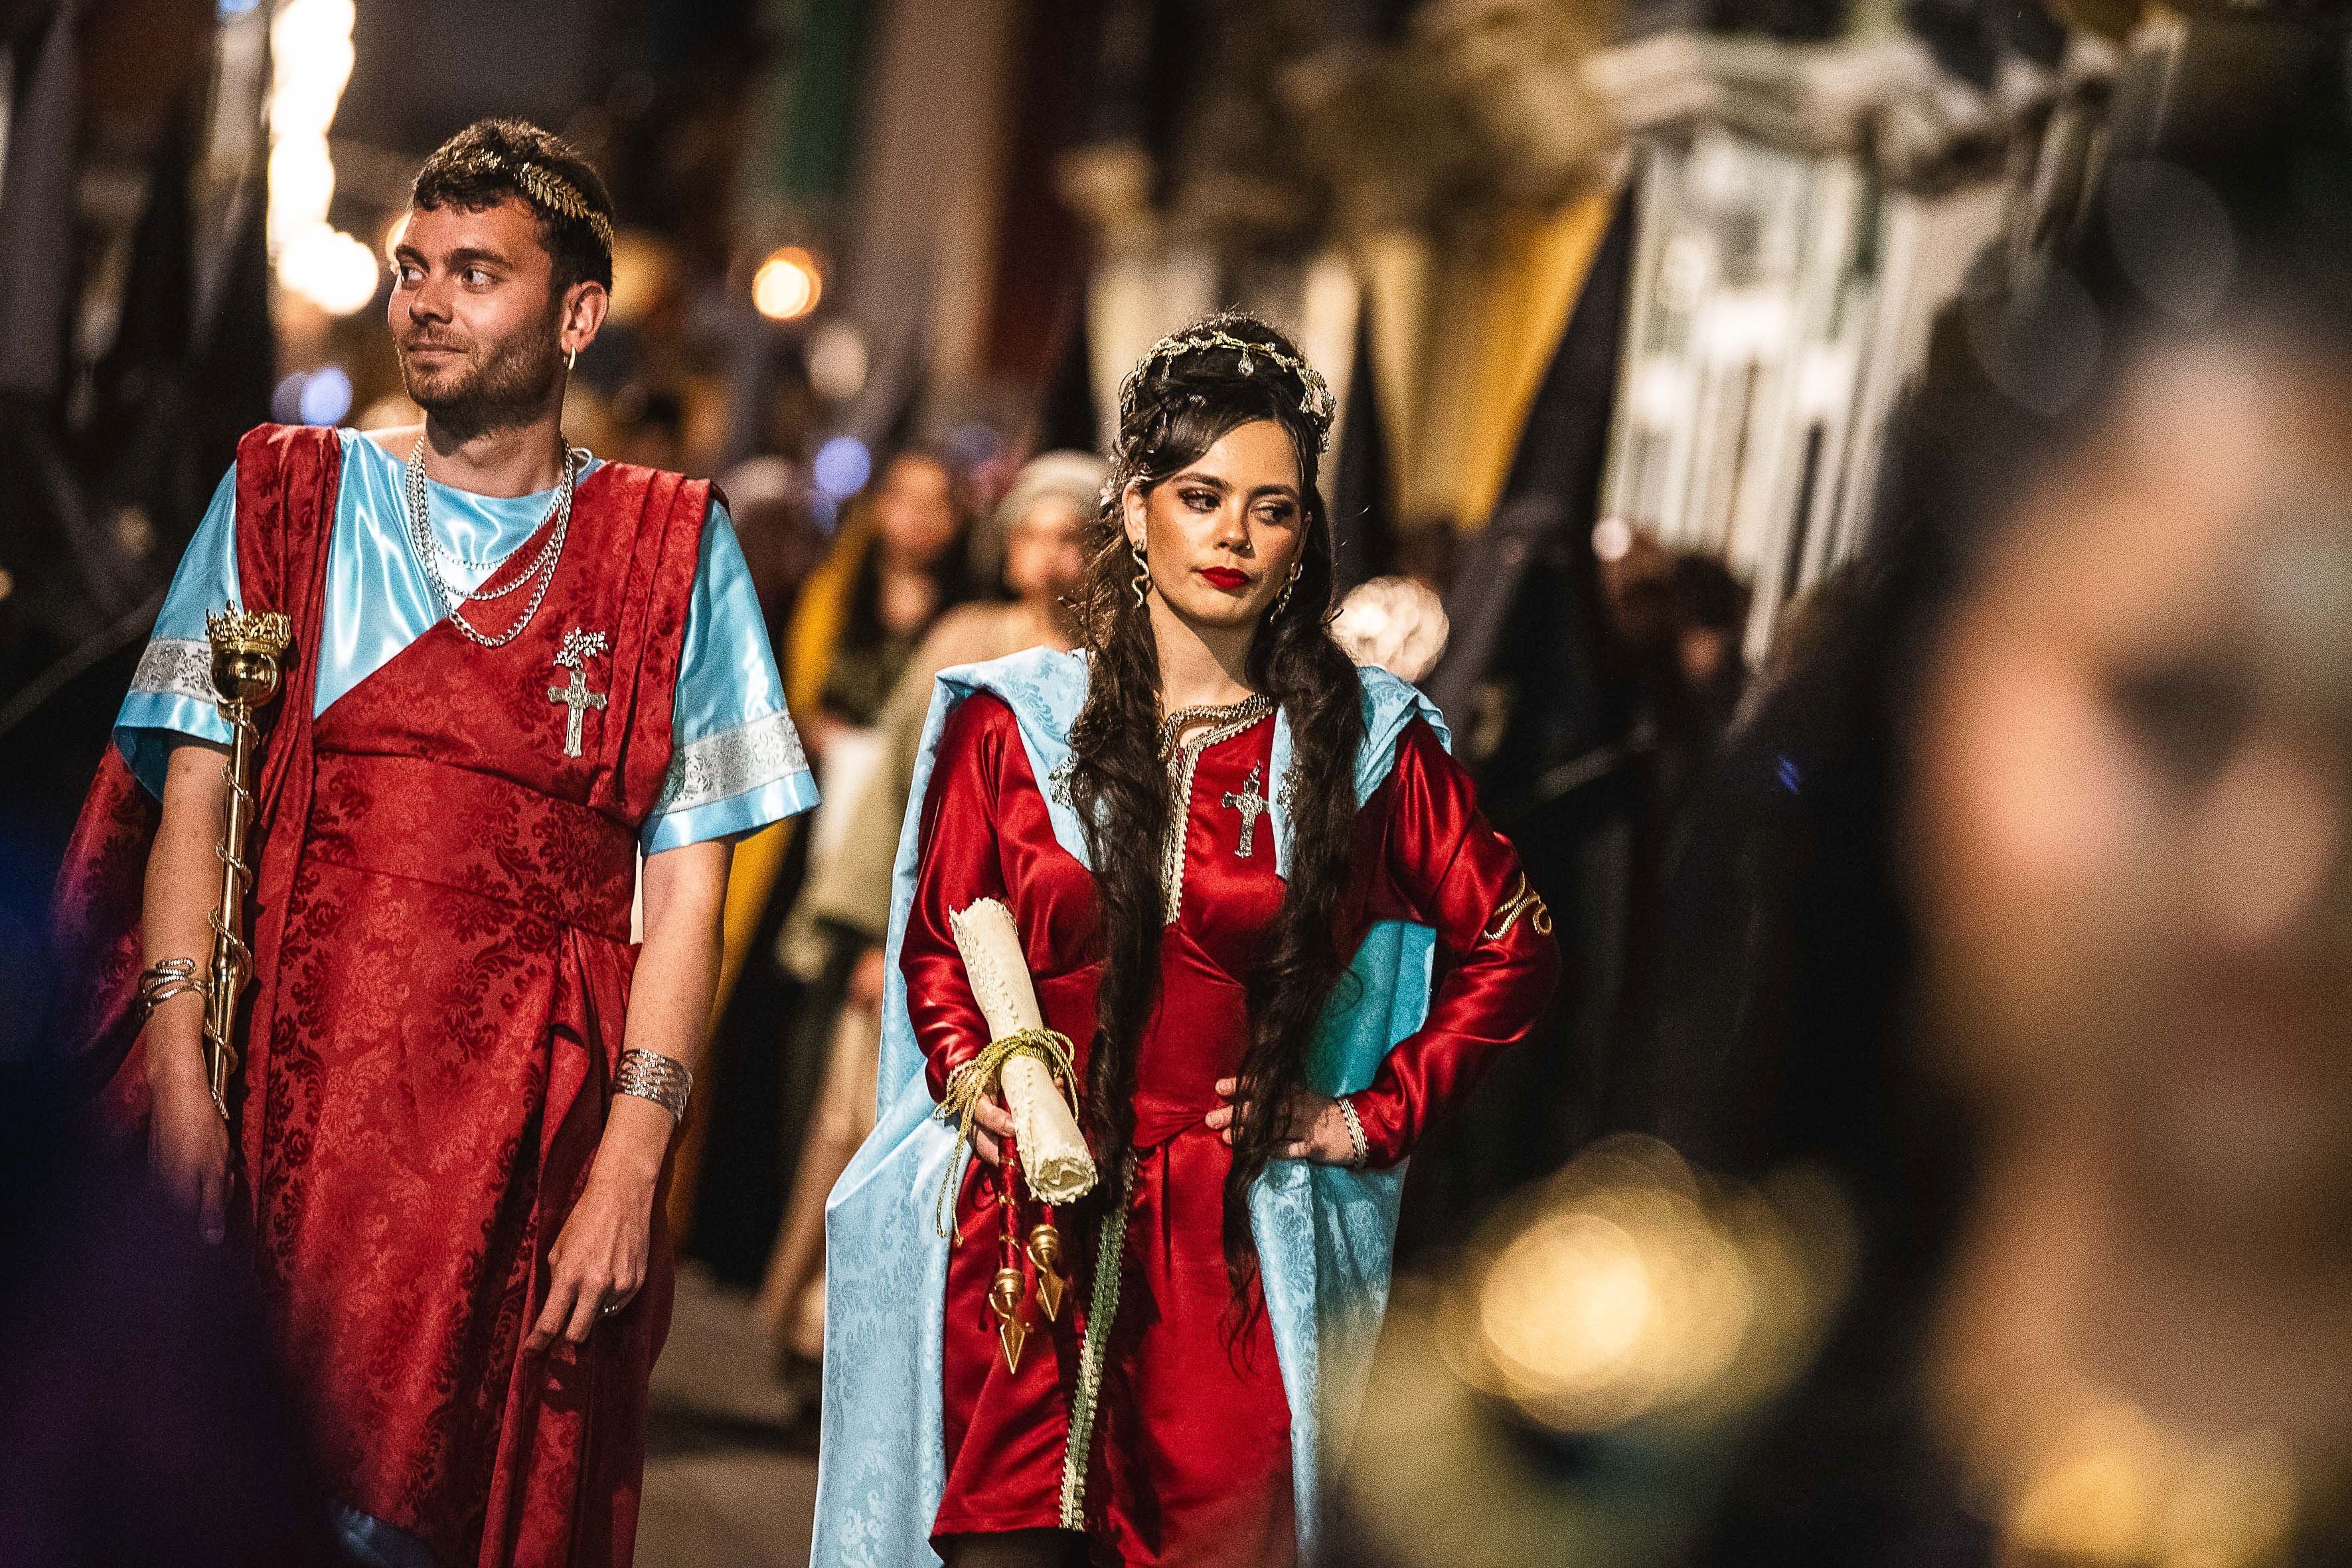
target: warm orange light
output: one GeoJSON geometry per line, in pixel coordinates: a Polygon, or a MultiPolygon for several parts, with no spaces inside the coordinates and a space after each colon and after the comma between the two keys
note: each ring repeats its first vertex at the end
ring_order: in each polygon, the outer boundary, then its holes
{"type": "Polygon", "coordinates": [[[772,252],[757,268],[752,281],[752,301],[760,313],[773,321],[793,321],[806,315],[816,305],[822,288],[815,259],[804,249],[788,246],[772,252]]]}

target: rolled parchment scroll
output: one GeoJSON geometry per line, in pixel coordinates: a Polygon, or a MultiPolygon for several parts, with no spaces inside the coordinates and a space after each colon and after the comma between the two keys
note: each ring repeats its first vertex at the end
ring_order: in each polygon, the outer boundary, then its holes
{"type": "MultiPolygon", "coordinates": [[[[1047,1064],[1033,1055],[1019,1053],[1005,1061],[999,1074],[1000,1089],[1011,1118],[1031,1193],[1040,1201],[1057,1205],[1071,1202],[1087,1193],[1097,1181],[1097,1169],[1067,1101],[1056,1089],[1047,1064]]],[[[992,1042],[1045,1026],[1017,931],[1010,911],[997,900],[982,900],[950,916],[950,924],[975,998],[989,1026],[992,1042]]]]}

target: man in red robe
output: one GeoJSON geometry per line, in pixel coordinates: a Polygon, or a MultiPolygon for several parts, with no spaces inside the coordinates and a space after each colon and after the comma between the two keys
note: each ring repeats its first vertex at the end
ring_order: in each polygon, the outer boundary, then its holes
{"type": "Polygon", "coordinates": [[[208,1237],[250,1248],[347,1550],[387,1565],[625,1564],[633,1549],[650,1368],[668,1325],[670,1275],[657,1196],[714,988],[731,839],[814,802],[738,545],[710,486],[572,448],[559,428],[568,364],[603,323],[611,279],[611,205],[597,174],[559,139],[518,121],[484,121],[457,135],[424,165],[397,247],[388,323],[423,429],[384,434],[268,426],[248,435],[176,577],[68,853],[58,899],[65,1038],[115,1130],[144,1133],[152,1167],[208,1237]],[[226,791],[200,625],[227,599],[289,616],[294,639],[259,752],[243,1072],[216,1109],[202,1062],[203,994],[172,979],[174,960],[205,973],[226,791]],[[631,939],[640,879],[643,945],[631,939]]]}

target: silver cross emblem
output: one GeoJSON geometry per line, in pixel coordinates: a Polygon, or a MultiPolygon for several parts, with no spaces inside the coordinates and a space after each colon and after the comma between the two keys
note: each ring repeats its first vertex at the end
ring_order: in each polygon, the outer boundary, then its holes
{"type": "Polygon", "coordinates": [[[1241,831],[1236,851],[1237,858],[1249,858],[1253,856],[1255,826],[1271,804],[1261,793],[1262,765],[1254,763],[1245,781],[1244,790],[1238,794],[1229,791],[1222,795],[1222,805],[1241,813],[1241,831]]]}
{"type": "Polygon", "coordinates": [[[553,664],[570,671],[569,683],[548,688],[548,700],[567,707],[564,755],[575,758],[583,755],[583,726],[585,710],[604,709],[607,700],[605,695],[587,689],[583,666],[588,658],[604,655],[607,646],[606,634],[575,627],[566,635],[553,664]]]}

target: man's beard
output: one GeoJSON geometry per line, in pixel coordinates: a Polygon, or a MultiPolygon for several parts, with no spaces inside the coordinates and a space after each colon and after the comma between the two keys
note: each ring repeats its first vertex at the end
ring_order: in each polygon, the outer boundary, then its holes
{"type": "MultiPolygon", "coordinates": [[[[464,356],[428,370],[412,363],[409,342],[394,338],[404,385],[409,398],[439,425],[464,437],[530,422],[544,410],[553,391],[562,360],[551,321],[542,326],[522,328],[486,347],[477,342],[464,356]]],[[[464,346],[442,332],[418,331],[415,337],[430,345],[464,346]]]]}

